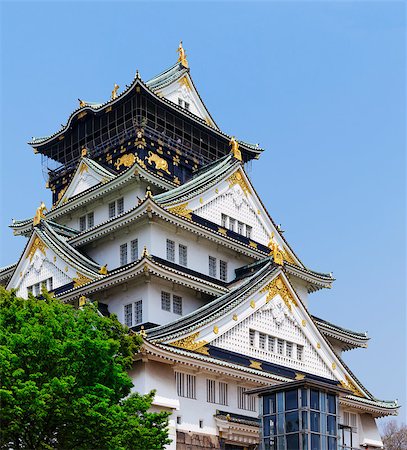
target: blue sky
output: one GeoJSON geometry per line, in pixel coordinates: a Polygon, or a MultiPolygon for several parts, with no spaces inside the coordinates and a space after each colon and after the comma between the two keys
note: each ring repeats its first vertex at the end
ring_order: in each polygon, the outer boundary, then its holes
{"type": "MultiPolygon", "coordinates": [[[[54,133],[76,107],[78,97],[91,101],[107,101],[115,81],[122,87],[131,82],[138,67],[144,81],[175,63],[179,39],[184,41],[193,78],[207,106],[222,129],[240,139],[260,143],[266,150],[260,160],[253,163],[250,175],[270,214],[286,231],[285,236],[305,264],[314,270],[334,273],[337,279],[332,290],[312,294],[310,301],[311,313],[351,329],[370,332],[370,348],[345,353],[345,359],[367,388],[381,399],[397,399],[407,406],[406,392],[405,129],[405,2],[334,2],[163,2],[53,2],[1,2],[1,172],[0,265],[16,262],[25,242],[24,238],[14,237],[7,227],[13,218],[32,217],[41,199],[50,207],[51,194],[46,189],[39,155],[35,155],[26,143],[30,138],[54,133]]],[[[400,420],[406,421],[406,408],[402,408],[400,420]]]]}

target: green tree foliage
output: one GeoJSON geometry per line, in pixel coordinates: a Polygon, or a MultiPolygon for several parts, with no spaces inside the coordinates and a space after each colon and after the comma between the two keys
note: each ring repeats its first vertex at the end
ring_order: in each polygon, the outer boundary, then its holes
{"type": "Polygon", "coordinates": [[[63,303],[44,293],[42,301],[31,296],[28,300],[19,298],[13,293],[0,288],[0,398],[1,404],[0,427],[0,444],[2,449],[20,449],[143,450],[162,449],[168,442],[168,412],[148,413],[155,393],[147,395],[130,394],[132,383],[126,371],[132,364],[133,355],[141,345],[141,339],[137,334],[130,335],[115,317],[102,317],[94,304],[86,304],[81,310],[63,303]]]}

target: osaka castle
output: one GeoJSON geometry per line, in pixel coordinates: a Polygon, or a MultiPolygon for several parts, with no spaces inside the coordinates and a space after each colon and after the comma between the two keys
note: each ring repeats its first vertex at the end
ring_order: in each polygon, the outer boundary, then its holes
{"type": "Polygon", "coordinates": [[[28,242],[16,263],[0,270],[1,283],[22,297],[40,296],[44,287],[61,301],[80,307],[87,302],[96,302],[102,315],[114,315],[132,331],[143,335],[143,345],[130,372],[136,392],[146,393],[155,389],[154,409],[170,411],[169,436],[172,440],[168,450],[222,449],[227,450],[259,449],[292,450],[374,449],[383,447],[375,419],[397,414],[398,402],[377,400],[342,360],[342,352],[367,347],[369,337],[314,316],[308,305],[308,297],[318,290],[331,288],[334,280],[331,274],[316,272],[298,257],[260,198],[246,171],[247,163],[260,159],[264,149],[221,131],[196,89],[181,42],[178,62],[147,82],[137,73],[129,85],[122,89],[115,83],[107,101],[98,104],[82,99],[59,131],[47,137],[33,138],[29,144],[48,167],[48,185],[53,199],[33,206],[34,217],[11,223],[14,235],[24,237],[28,242]]]}

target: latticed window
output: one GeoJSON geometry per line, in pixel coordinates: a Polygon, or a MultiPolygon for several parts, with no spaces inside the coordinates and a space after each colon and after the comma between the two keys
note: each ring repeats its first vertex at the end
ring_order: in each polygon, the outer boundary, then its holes
{"type": "Polygon", "coordinates": [[[124,306],[124,321],[125,325],[129,327],[133,326],[133,304],[128,304],[124,306]]]}
{"type": "Polygon", "coordinates": [[[135,325],[141,323],[142,323],[142,300],[141,300],[134,302],[134,323],[135,325]]]}
{"type": "Polygon", "coordinates": [[[279,339],[277,341],[277,353],[281,355],[283,355],[284,351],[284,340],[280,339],[279,339]]]}
{"type": "Polygon", "coordinates": [[[170,311],[171,309],[171,294],[168,292],[162,291],[161,294],[161,306],[162,310],[166,311],[170,311]]]}
{"type": "Polygon", "coordinates": [[[233,218],[229,218],[229,229],[233,231],[235,231],[236,220],[233,218]]]}
{"type": "Polygon", "coordinates": [[[126,265],[128,261],[127,248],[127,243],[120,245],[120,264],[121,266],[126,265]]]}
{"type": "Polygon", "coordinates": [[[179,264],[185,266],[187,266],[187,246],[180,244],[179,245],[179,264]]]}
{"type": "Polygon", "coordinates": [[[252,234],[252,227],[248,225],[246,225],[246,236],[247,238],[251,238],[252,234]]]}
{"type": "Polygon", "coordinates": [[[94,226],[94,213],[92,212],[88,214],[87,215],[87,228],[90,228],[94,226]]]}
{"type": "Polygon", "coordinates": [[[267,335],[263,333],[259,333],[259,348],[261,349],[265,349],[266,347],[266,343],[267,335]]]}
{"type": "Polygon", "coordinates": [[[196,376],[179,372],[175,372],[176,385],[177,391],[178,396],[183,397],[189,398],[196,399],[196,376]]]}
{"type": "Polygon", "coordinates": [[[219,382],[219,404],[224,405],[228,405],[228,384],[223,382],[219,382]]]}
{"type": "Polygon", "coordinates": [[[225,214],[221,214],[221,226],[225,228],[226,228],[227,224],[227,216],[225,214]]]}
{"type": "Polygon", "coordinates": [[[166,242],[166,250],[167,260],[173,262],[175,262],[175,242],[169,239],[167,239],[166,242]]]}
{"type": "Polygon", "coordinates": [[[293,348],[293,344],[290,342],[286,342],[286,356],[291,358],[292,356],[293,348]]]}
{"type": "Polygon", "coordinates": [[[138,258],[138,239],[133,239],[130,244],[131,252],[131,261],[133,262],[137,260],[138,258]]]}
{"type": "Polygon", "coordinates": [[[255,344],[255,331],[251,329],[249,331],[249,344],[250,346],[254,346],[255,344]]]}
{"type": "Polygon", "coordinates": [[[217,262],[215,257],[211,256],[209,256],[209,276],[214,277],[218,276],[217,275],[216,266],[217,262]]]}
{"type": "Polygon", "coordinates": [[[244,229],[244,224],[242,222],[238,221],[237,232],[242,235],[243,235],[244,229]]]}
{"type": "Polygon", "coordinates": [[[227,281],[227,262],[225,261],[220,260],[219,263],[220,263],[219,265],[220,279],[223,281],[227,281]]]}
{"type": "Polygon", "coordinates": [[[206,380],[207,398],[207,402],[211,403],[215,403],[216,401],[216,381],[214,380],[208,379],[206,380]]]}
{"type": "Polygon", "coordinates": [[[81,232],[86,230],[86,216],[82,216],[81,218],[80,216],[79,223],[79,228],[81,232]]]}
{"type": "Polygon", "coordinates": [[[304,360],[303,359],[304,347],[300,345],[297,345],[297,359],[300,361],[304,360]]]}
{"type": "Polygon", "coordinates": [[[175,295],[173,295],[173,311],[175,314],[182,315],[182,297],[175,295]]]}
{"type": "Polygon", "coordinates": [[[268,351],[271,352],[275,352],[275,338],[272,336],[268,336],[268,351]]]}
{"type": "Polygon", "coordinates": [[[117,200],[117,214],[122,214],[124,211],[124,198],[121,198],[117,200]]]}
{"type": "Polygon", "coordinates": [[[110,202],[108,206],[109,218],[112,218],[116,216],[116,202],[110,202]]]}
{"type": "Polygon", "coordinates": [[[256,411],[256,397],[253,395],[248,395],[244,393],[248,390],[248,389],[244,387],[238,386],[238,408],[240,409],[252,411],[256,411]]]}

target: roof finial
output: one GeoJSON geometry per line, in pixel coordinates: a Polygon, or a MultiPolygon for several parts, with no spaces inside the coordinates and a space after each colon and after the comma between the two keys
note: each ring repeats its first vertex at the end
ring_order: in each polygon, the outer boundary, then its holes
{"type": "Polygon", "coordinates": [[[81,155],[82,157],[86,157],[87,155],[87,148],[84,146],[81,150],[81,155]]]}
{"type": "Polygon", "coordinates": [[[136,73],[135,77],[136,79],[140,79],[140,76],[139,71],[140,70],[136,69],[136,73]]]}
{"type": "Polygon", "coordinates": [[[33,219],[33,225],[35,226],[39,224],[41,220],[41,219],[45,219],[44,211],[48,211],[43,201],[41,201],[40,206],[37,208],[36,213],[33,219]]]}
{"type": "Polygon", "coordinates": [[[138,334],[144,339],[147,337],[147,332],[145,330],[143,325],[141,325],[140,330],[138,334]]]}
{"type": "Polygon", "coordinates": [[[151,188],[152,187],[148,186],[147,185],[146,190],[145,196],[148,197],[152,197],[152,193],[151,188]]]}
{"type": "Polygon", "coordinates": [[[231,146],[231,152],[233,152],[233,155],[237,160],[242,161],[242,157],[241,152],[239,148],[239,145],[234,136],[233,136],[230,141],[229,145],[231,146]]]}
{"type": "Polygon", "coordinates": [[[283,265],[284,261],[283,254],[279,248],[279,246],[274,236],[274,232],[272,232],[268,246],[270,249],[270,255],[273,255],[274,264],[275,263],[279,265],[283,265]]]}
{"type": "Polygon", "coordinates": [[[100,268],[99,273],[99,274],[104,275],[106,275],[108,272],[107,268],[107,264],[106,264],[100,268]]]}
{"type": "Polygon", "coordinates": [[[114,86],[114,87],[111,94],[111,99],[113,100],[117,98],[117,92],[120,86],[115,83],[114,86]]]}
{"type": "Polygon", "coordinates": [[[86,106],[86,102],[85,101],[78,98],[79,103],[79,107],[81,108],[86,106]]]}
{"type": "Polygon", "coordinates": [[[183,67],[188,68],[188,62],[186,58],[186,54],[182,44],[182,40],[181,40],[177,51],[179,54],[178,62],[180,62],[183,67]]]}
{"type": "Polygon", "coordinates": [[[143,250],[142,257],[148,257],[149,255],[149,253],[147,247],[148,246],[144,246],[143,250]]]}

